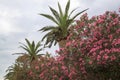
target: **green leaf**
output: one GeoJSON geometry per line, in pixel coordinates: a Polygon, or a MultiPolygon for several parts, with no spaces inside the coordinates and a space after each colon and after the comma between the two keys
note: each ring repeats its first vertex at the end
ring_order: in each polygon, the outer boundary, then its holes
{"type": "Polygon", "coordinates": [[[79,15],[89,9],[86,9],[78,13],[72,18],[73,20],[79,15]]]}
{"type": "Polygon", "coordinates": [[[45,44],[47,45],[48,44],[52,41],[52,39],[51,35],[49,36],[48,36],[45,44]]]}
{"type": "Polygon", "coordinates": [[[40,42],[41,41],[39,41],[36,46],[35,49],[35,51],[37,51],[41,45],[40,42]]]}
{"type": "Polygon", "coordinates": [[[63,17],[63,13],[60,5],[58,1],[58,6],[60,14],[60,17],[63,17]]]}
{"type": "Polygon", "coordinates": [[[53,33],[49,32],[45,35],[44,36],[42,39],[42,41],[46,38],[52,35],[52,34],[53,33]]]}
{"type": "Polygon", "coordinates": [[[37,54],[43,49],[40,49],[35,52],[37,54]]]}
{"type": "Polygon", "coordinates": [[[13,53],[12,55],[20,54],[24,55],[26,53],[13,53]]]}
{"type": "Polygon", "coordinates": [[[31,53],[32,55],[32,46],[28,39],[25,39],[26,42],[28,46],[31,53]]]}
{"type": "Polygon", "coordinates": [[[31,49],[33,55],[35,52],[35,45],[34,40],[31,45],[32,46],[31,49]]]}
{"type": "Polygon", "coordinates": [[[50,7],[49,7],[51,11],[55,17],[58,22],[60,22],[60,18],[58,12],[54,9],[50,7]]]}
{"type": "Polygon", "coordinates": [[[57,21],[50,15],[46,14],[39,14],[49,19],[54,22],[58,25],[59,25],[57,21]]]}
{"type": "Polygon", "coordinates": [[[57,41],[55,41],[54,46],[57,44],[57,41]]]}
{"type": "Polygon", "coordinates": [[[29,49],[22,46],[19,46],[26,51],[30,54],[31,54],[30,50],[29,49]]]}
{"type": "MultiPolygon", "coordinates": [[[[66,25],[67,23],[66,27],[67,25],[66,30],[68,30],[68,29],[73,22],[73,19],[70,19],[66,21],[66,25]]],[[[66,32],[67,32],[68,31],[66,31],[66,32]]]]}
{"type": "Polygon", "coordinates": [[[70,17],[75,10],[79,8],[76,8],[72,10],[69,15],[68,18],[70,18],[70,17]]]}
{"type": "Polygon", "coordinates": [[[24,44],[20,42],[18,43],[22,44],[25,48],[29,49],[28,46],[27,46],[24,44]]]}
{"type": "Polygon", "coordinates": [[[50,48],[55,40],[53,39],[55,38],[52,38],[48,47],[50,48]]]}
{"type": "Polygon", "coordinates": [[[70,6],[70,0],[68,0],[65,10],[66,17],[67,15],[68,17],[68,13],[70,6]]]}
{"type": "Polygon", "coordinates": [[[44,31],[42,32],[49,31],[55,29],[57,29],[57,27],[53,26],[48,26],[44,27],[38,31],[44,31]]]}

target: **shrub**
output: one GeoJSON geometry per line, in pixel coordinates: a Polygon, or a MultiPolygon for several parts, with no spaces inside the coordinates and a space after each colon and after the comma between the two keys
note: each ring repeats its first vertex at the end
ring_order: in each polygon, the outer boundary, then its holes
{"type": "Polygon", "coordinates": [[[74,77],[71,77],[70,75],[71,80],[75,79],[78,80],[80,76],[84,77],[86,79],[90,80],[91,77],[91,80],[107,80],[111,79],[114,80],[118,80],[120,76],[119,73],[120,69],[119,65],[120,67],[119,61],[120,63],[120,15],[115,12],[106,11],[103,15],[95,16],[89,19],[88,18],[87,14],[85,14],[82,16],[81,16],[80,20],[76,21],[77,23],[77,25],[72,28],[71,29],[71,34],[68,36],[66,46],[64,49],[65,50],[60,50],[59,54],[61,54],[60,57],[64,57],[62,60],[63,62],[67,64],[69,70],[71,70],[73,67],[75,70],[74,77]]]}

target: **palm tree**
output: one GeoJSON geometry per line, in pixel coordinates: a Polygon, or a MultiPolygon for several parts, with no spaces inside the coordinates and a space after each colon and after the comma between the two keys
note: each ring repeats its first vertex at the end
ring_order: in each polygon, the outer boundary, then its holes
{"type": "Polygon", "coordinates": [[[38,53],[42,50],[40,41],[36,44],[35,43],[33,40],[30,44],[30,41],[27,39],[25,39],[25,40],[27,44],[28,45],[26,45],[22,43],[19,43],[23,45],[19,46],[27,52],[25,53],[14,53],[17,54],[22,54],[22,56],[20,56],[16,59],[16,63],[8,68],[7,71],[8,72],[5,76],[5,80],[27,80],[22,78],[26,78],[25,75],[26,74],[25,71],[30,68],[32,68],[33,65],[34,67],[34,62],[38,61],[38,58],[42,56],[44,54],[40,54],[38,53]],[[23,79],[20,79],[21,78],[23,79]]]}
{"type": "MultiPolygon", "coordinates": [[[[19,63],[16,62],[16,63],[11,66],[10,65],[6,71],[7,72],[8,72],[5,76],[5,80],[21,80],[22,77],[26,75],[22,74],[24,73],[25,69],[22,68],[19,63]]],[[[24,79],[23,78],[23,80],[24,80],[24,79]]]]}
{"type": "Polygon", "coordinates": [[[39,30],[39,31],[43,31],[44,32],[48,31],[48,33],[42,38],[42,42],[46,37],[46,40],[45,45],[48,45],[50,48],[54,42],[54,45],[56,45],[56,43],[62,41],[60,40],[65,40],[66,38],[69,34],[69,28],[72,23],[73,23],[75,18],[82,13],[88,9],[86,9],[78,13],[74,16],[71,18],[72,13],[77,9],[73,9],[70,13],[69,15],[70,1],[71,0],[68,0],[65,10],[64,14],[59,3],[58,1],[58,4],[59,12],[58,12],[54,9],[50,7],[49,7],[53,15],[54,16],[52,16],[48,14],[39,14],[47,18],[52,21],[57,25],[55,26],[46,26],[39,30]]]}
{"type": "Polygon", "coordinates": [[[8,72],[4,77],[5,77],[5,80],[15,80],[14,77],[15,79],[14,75],[15,77],[15,68],[13,66],[9,66],[11,67],[7,67],[9,68],[5,71],[8,72]]]}
{"type": "Polygon", "coordinates": [[[23,45],[19,46],[27,52],[23,53],[14,53],[17,54],[22,54],[22,56],[20,56],[15,60],[18,62],[25,64],[25,66],[28,66],[30,62],[31,65],[34,61],[35,62],[39,60],[37,59],[43,55],[45,54],[39,54],[39,52],[44,48],[40,48],[41,46],[40,40],[36,45],[34,41],[33,40],[30,44],[30,41],[27,39],[25,39],[25,40],[27,44],[28,45],[26,45],[22,43],[19,43],[23,45]]]}

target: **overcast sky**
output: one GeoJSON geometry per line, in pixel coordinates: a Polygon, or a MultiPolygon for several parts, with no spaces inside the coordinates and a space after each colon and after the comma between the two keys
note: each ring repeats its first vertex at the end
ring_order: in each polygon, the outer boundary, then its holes
{"type": "MultiPolygon", "coordinates": [[[[57,6],[57,2],[59,1],[62,7],[63,8],[64,8],[67,1],[68,0],[0,0],[0,80],[3,80],[3,76],[5,75],[5,71],[8,67],[9,66],[13,64],[11,63],[14,63],[16,57],[18,57],[11,54],[14,53],[19,52],[23,52],[19,47],[19,42],[24,42],[24,39],[27,38],[31,40],[31,41],[33,40],[37,41],[41,40],[42,36],[44,35],[37,31],[38,30],[44,26],[53,24],[52,22],[45,18],[37,14],[42,13],[49,13],[50,15],[50,11],[48,7],[49,6],[53,7],[58,10],[57,6]]],[[[101,14],[105,12],[107,10],[113,11],[117,11],[120,6],[120,0],[115,1],[111,0],[71,0],[71,8],[69,9],[75,9],[73,8],[79,7],[79,9],[75,12],[80,11],[81,11],[87,8],[89,8],[89,10],[87,12],[89,16],[91,16],[101,14]]],[[[58,49],[58,46],[54,47],[53,46],[51,51],[51,49],[47,49],[49,52],[54,53],[55,50],[58,49]]],[[[45,52],[44,50],[43,52],[45,52]]]]}

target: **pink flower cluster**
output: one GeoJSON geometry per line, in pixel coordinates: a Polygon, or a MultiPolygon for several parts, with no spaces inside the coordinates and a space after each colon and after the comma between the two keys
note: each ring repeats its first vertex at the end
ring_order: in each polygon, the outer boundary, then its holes
{"type": "Polygon", "coordinates": [[[60,48],[62,49],[56,51],[57,55],[58,54],[60,55],[54,58],[42,58],[44,59],[39,62],[39,65],[35,66],[35,67],[32,72],[30,70],[29,75],[29,76],[36,77],[36,79],[34,80],[88,80],[90,79],[86,79],[90,76],[88,68],[90,67],[95,68],[99,66],[105,66],[113,64],[114,61],[119,63],[120,57],[120,15],[115,12],[110,12],[108,11],[103,14],[104,15],[94,16],[88,20],[88,18],[87,14],[82,15],[80,19],[81,20],[77,20],[77,25],[71,28],[71,33],[67,38],[66,44],[64,48],[60,48]],[[36,76],[33,76],[33,74],[36,74],[36,76]]]}
{"type": "MultiPolygon", "coordinates": [[[[64,59],[62,59],[62,63],[63,61],[66,65],[69,72],[73,67],[74,69],[74,76],[76,76],[76,78],[68,76],[70,80],[77,80],[82,78],[83,76],[83,74],[85,79],[87,74],[88,75],[89,75],[87,72],[87,67],[91,66],[94,68],[98,66],[105,66],[113,64],[114,61],[119,63],[116,64],[119,64],[120,54],[120,16],[116,12],[112,12],[108,11],[103,14],[104,15],[95,16],[90,19],[88,19],[87,14],[85,14],[81,17],[79,21],[77,19],[77,25],[72,28],[73,31],[70,31],[73,33],[68,36],[66,45],[64,51],[60,51],[62,54],[63,52],[64,59]],[[81,75],[82,77],[80,77],[81,75]]],[[[62,57],[62,55],[58,56],[61,57],[62,57]]],[[[71,72],[70,76],[72,74],[71,72]]]]}

